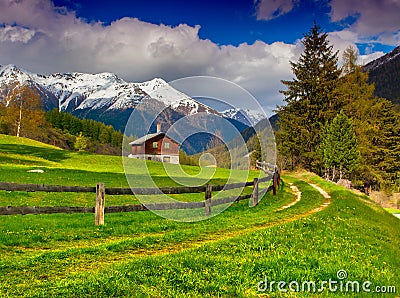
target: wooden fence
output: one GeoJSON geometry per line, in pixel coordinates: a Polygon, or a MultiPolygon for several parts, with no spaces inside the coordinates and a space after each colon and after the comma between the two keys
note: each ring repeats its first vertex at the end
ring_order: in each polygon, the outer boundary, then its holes
{"type": "Polygon", "coordinates": [[[270,175],[260,179],[256,178],[251,182],[227,184],[223,185],[209,185],[194,187],[174,187],[152,188],[106,188],[103,183],[98,183],[96,187],[74,186],[66,186],[35,184],[21,184],[4,182],[0,182],[0,190],[11,191],[44,192],[49,192],[96,193],[95,207],[59,207],[13,206],[0,206],[0,215],[32,214],[71,213],[95,213],[95,225],[100,225],[104,224],[104,213],[126,212],[130,212],[150,210],[165,210],[180,209],[205,208],[205,215],[211,214],[211,207],[216,205],[225,204],[246,199],[251,199],[251,205],[255,207],[258,203],[259,190],[258,192],[258,184],[273,179],[273,183],[266,191],[273,190],[273,194],[275,195],[280,182],[280,174],[277,170],[270,175]],[[140,204],[117,206],[105,206],[105,195],[127,195],[138,194],[142,195],[171,194],[198,193],[205,192],[205,200],[200,202],[176,202],[172,203],[140,204]],[[212,200],[212,192],[246,187],[253,186],[253,191],[251,195],[246,195],[235,197],[212,200]]]}

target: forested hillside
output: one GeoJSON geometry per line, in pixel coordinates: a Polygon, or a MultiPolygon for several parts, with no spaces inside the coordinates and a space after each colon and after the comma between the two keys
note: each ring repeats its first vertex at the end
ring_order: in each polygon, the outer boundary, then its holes
{"type": "Polygon", "coordinates": [[[380,58],[369,63],[364,67],[364,70],[369,72],[369,82],[375,84],[375,94],[380,97],[383,97],[390,100],[394,103],[400,106],[400,46],[389,53],[380,58]]]}
{"type": "Polygon", "coordinates": [[[340,178],[350,179],[358,187],[366,191],[371,188],[378,189],[397,190],[399,186],[400,166],[400,115],[389,100],[374,95],[374,86],[368,82],[368,76],[356,62],[358,58],[356,49],[350,47],[343,54],[342,68],[338,67],[338,54],[328,42],[327,35],[316,24],[303,38],[304,51],[297,62],[291,62],[294,79],[290,81],[282,81],[286,88],[282,91],[286,105],[278,107],[279,124],[280,130],[277,134],[281,168],[304,168],[334,181],[340,178]],[[348,119],[348,125],[332,128],[336,121],[346,124],[348,119]],[[342,113],[343,120],[334,120],[342,113]]]}

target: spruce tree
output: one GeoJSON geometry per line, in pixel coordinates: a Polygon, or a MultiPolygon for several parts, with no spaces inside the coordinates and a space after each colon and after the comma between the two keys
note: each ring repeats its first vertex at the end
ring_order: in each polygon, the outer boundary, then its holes
{"type": "Polygon", "coordinates": [[[323,141],[323,157],[324,165],[328,172],[327,178],[331,177],[328,173],[332,173],[332,180],[336,179],[336,173],[339,173],[339,179],[341,179],[347,174],[354,172],[359,167],[360,156],[354,130],[350,119],[341,111],[333,120],[331,124],[327,127],[324,140],[323,141]]]}
{"type": "Polygon", "coordinates": [[[277,110],[280,117],[279,123],[281,128],[278,138],[278,144],[281,152],[291,159],[293,167],[299,165],[304,167],[309,170],[319,171],[321,165],[317,151],[321,141],[321,133],[325,123],[333,119],[337,112],[341,108],[333,94],[341,71],[337,68],[338,53],[333,51],[333,47],[329,44],[326,33],[323,33],[318,25],[314,24],[310,31],[304,35],[302,42],[304,50],[297,62],[291,62],[292,71],[294,75],[294,79],[290,81],[281,81],[288,89],[280,92],[285,96],[286,106],[279,106],[277,110]]]}

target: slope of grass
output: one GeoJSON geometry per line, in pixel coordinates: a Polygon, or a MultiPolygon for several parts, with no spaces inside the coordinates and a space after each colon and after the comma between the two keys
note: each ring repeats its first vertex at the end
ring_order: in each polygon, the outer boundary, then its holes
{"type": "MultiPolygon", "coordinates": [[[[0,266],[2,290],[8,295],[33,297],[52,296],[70,297],[111,296],[140,297],[254,297],[261,295],[268,297],[311,297],[316,294],[311,291],[287,294],[278,291],[276,284],[271,290],[258,291],[258,283],[263,280],[292,282],[314,281],[318,290],[322,282],[330,280],[340,281],[336,275],[339,270],[346,270],[348,277],[345,281],[371,282],[370,288],[372,292],[378,286],[400,286],[400,236],[399,221],[363,196],[359,196],[344,189],[326,182],[312,175],[301,178],[329,189],[333,203],[321,212],[310,212],[326,201],[312,186],[293,177],[284,177],[284,181],[291,180],[303,193],[302,200],[291,208],[278,212],[277,208],[295,199],[285,183],[276,198],[268,194],[256,208],[248,208],[245,202],[235,204],[224,213],[210,220],[191,224],[168,221],[147,212],[131,214],[108,214],[105,227],[95,227],[91,225],[92,218],[85,215],[16,216],[0,223],[8,229],[3,231],[0,238],[3,245],[0,266]]],[[[339,290],[331,293],[326,289],[319,295],[340,297],[345,294],[339,290]]],[[[363,292],[358,294],[350,292],[348,296],[365,297],[372,294],[363,292]]],[[[374,294],[378,297],[396,297],[396,293],[374,294]]]]}
{"type": "MultiPolygon", "coordinates": [[[[28,139],[4,135],[0,135],[0,181],[5,182],[28,183],[54,185],[94,186],[99,182],[105,183],[106,187],[129,187],[124,170],[122,157],[66,151],[52,146],[28,139]],[[27,171],[41,169],[44,173],[32,173],[27,171]]],[[[203,185],[209,183],[214,185],[225,184],[231,172],[227,169],[216,169],[166,164],[149,161],[144,162],[129,158],[126,162],[135,172],[134,176],[130,176],[131,182],[135,187],[147,187],[143,184],[148,171],[155,184],[160,187],[181,185],[177,183],[195,183],[195,185],[203,185]]],[[[89,207],[94,205],[94,194],[82,193],[44,193],[10,192],[0,191],[0,206],[80,206],[89,207]]],[[[135,204],[140,202],[133,196],[107,196],[105,205],[114,205],[135,204]]],[[[204,200],[204,195],[198,194],[178,195],[173,196],[176,200],[189,201],[195,201],[204,200]]],[[[258,175],[257,171],[250,172],[249,177],[242,175],[240,171],[236,171],[236,182],[250,180],[258,175]]]]}
{"type": "Polygon", "coordinates": [[[392,214],[400,214],[400,210],[399,209],[389,208],[384,208],[386,211],[392,214]]]}
{"type": "MultiPolygon", "coordinates": [[[[369,280],[371,292],[375,291],[377,286],[396,286],[396,293],[352,293],[344,293],[339,286],[335,292],[329,292],[327,288],[317,296],[332,297],[395,297],[399,295],[400,285],[400,221],[385,211],[367,197],[356,194],[309,173],[291,173],[284,176],[277,197],[268,192],[257,207],[249,208],[246,201],[234,204],[223,213],[206,221],[191,223],[175,222],[158,217],[150,212],[106,214],[105,225],[100,227],[93,226],[93,214],[71,214],[0,216],[0,297],[229,297],[313,297],[318,295],[312,291],[289,292],[280,292],[275,284],[272,288],[258,289],[260,281],[297,282],[315,281],[317,291],[324,281],[356,281],[362,284],[369,280]],[[291,207],[278,211],[283,206],[296,200],[288,185],[289,181],[302,191],[302,199],[291,207]],[[331,205],[323,205],[328,201],[308,183],[317,184],[331,194],[331,205]],[[336,273],[344,269],[348,275],[347,279],[339,280],[336,273]]],[[[66,171],[66,176],[81,168],[72,161],[92,159],[93,172],[88,171],[88,175],[104,172],[104,164],[95,165],[98,159],[108,158],[67,152],[69,156],[44,169],[66,171]]],[[[15,165],[10,162],[0,166],[12,169],[29,168],[31,165],[15,165]]],[[[117,185],[121,172],[110,172],[110,183],[117,185]]],[[[226,179],[222,170],[216,174],[215,179],[226,179]]],[[[7,205],[7,198],[0,192],[0,197],[7,205]]]]}

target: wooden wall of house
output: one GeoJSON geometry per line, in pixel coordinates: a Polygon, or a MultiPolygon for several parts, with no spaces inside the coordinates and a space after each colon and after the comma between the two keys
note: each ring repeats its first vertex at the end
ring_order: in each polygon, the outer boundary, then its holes
{"type": "Polygon", "coordinates": [[[168,137],[159,136],[150,140],[146,141],[145,146],[145,154],[164,154],[178,155],[179,153],[179,144],[178,144],[173,140],[168,137]],[[153,142],[157,142],[157,148],[153,148],[153,142]],[[166,148],[165,143],[169,143],[169,148],[166,148]]]}
{"type": "Polygon", "coordinates": [[[132,155],[144,154],[144,150],[145,152],[143,144],[139,145],[132,145],[132,155]]]}

